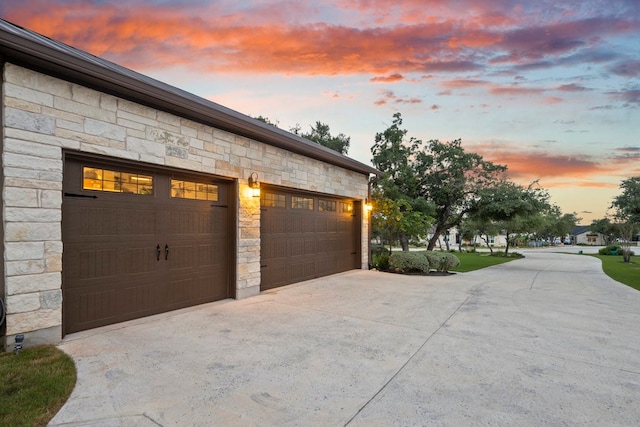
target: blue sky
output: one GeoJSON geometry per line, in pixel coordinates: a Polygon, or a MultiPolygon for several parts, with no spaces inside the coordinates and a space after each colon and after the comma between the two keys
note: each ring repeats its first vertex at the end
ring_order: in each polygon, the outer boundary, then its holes
{"type": "Polygon", "coordinates": [[[640,175],[640,3],[636,0],[472,1],[409,0],[257,1],[151,1],[25,0],[0,3],[2,18],[153,77],[251,116],[263,115],[287,130],[299,123],[305,129],[319,120],[329,125],[333,134],[343,133],[351,137],[350,157],[369,164],[375,134],[390,126],[394,112],[401,112],[408,135],[419,139],[462,140],[465,148],[508,167],[513,180],[525,184],[537,179],[564,212],[577,212],[585,223],[603,216],[622,179],[640,175]]]}

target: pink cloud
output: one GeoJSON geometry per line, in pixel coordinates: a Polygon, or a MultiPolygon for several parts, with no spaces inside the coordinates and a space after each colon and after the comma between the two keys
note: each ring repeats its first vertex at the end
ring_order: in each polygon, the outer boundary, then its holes
{"type": "Polygon", "coordinates": [[[400,97],[396,95],[393,91],[385,91],[380,98],[373,102],[375,106],[381,106],[389,103],[398,104],[418,104],[422,103],[422,100],[418,98],[400,97]]]}
{"type": "MultiPolygon", "coordinates": [[[[460,73],[484,70],[490,62],[510,65],[526,65],[552,56],[558,58],[594,44],[604,35],[624,35],[634,30],[633,22],[627,18],[595,18],[536,25],[536,11],[526,14],[516,2],[505,0],[484,3],[465,0],[445,6],[439,1],[403,0],[390,7],[388,2],[379,0],[339,1],[333,5],[335,11],[360,11],[369,17],[380,11],[393,18],[392,25],[373,25],[365,21],[330,25],[317,18],[311,24],[290,17],[312,17],[329,4],[315,5],[287,2],[285,8],[273,4],[242,7],[227,11],[218,3],[184,6],[179,3],[139,3],[134,8],[123,2],[93,2],[77,0],[25,0],[2,6],[5,19],[132,68],[143,69],[184,64],[202,71],[283,73],[309,75],[328,75],[366,73],[389,77],[401,70],[405,73],[460,73]],[[398,20],[402,17],[415,15],[415,19],[398,20]],[[527,26],[519,27],[524,21],[530,22],[527,26]]],[[[637,74],[638,64],[632,62],[612,68],[616,73],[627,75],[637,74]]],[[[554,67],[558,62],[542,61],[539,66],[554,67]]],[[[584,56],[581,60],[588,62],[590,57],[584,56]]]]}

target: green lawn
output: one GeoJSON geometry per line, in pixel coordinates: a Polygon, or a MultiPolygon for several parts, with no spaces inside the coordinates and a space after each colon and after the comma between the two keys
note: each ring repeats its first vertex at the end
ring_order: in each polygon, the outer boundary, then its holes
{"type": "Polygon", "coordinates": [[[507,257],[489,256],[489,253],[475,252],[477,253],[469,253],[465,252],[461,253],[457,253],[453,254],[460,259],[460,266],[452,269],[452,271],[463,272],[467,272],[476,270],[491,266],[508,262],[518,259],[514,257],[507,257]]]}
{"type": "Polygon", "coordinates": [[[0,426],[42,426],[47,424],[59,410],[66,401],[74,388],[76,380],[76,372],[73,360],[67,355],[53,346],[42,346],[23,350],[17,355],[12,352],[0,353],[0,426]]]}
{"type": "Polygon", "coordinates": [[[602,268],[605,274],[617,281],[627,285],[637,290],[640,290],[640,258],[632,255],[630,263],[623,263],[623,256],[599,255],[590,255],[599,258],[602,262],[602,268]]]}

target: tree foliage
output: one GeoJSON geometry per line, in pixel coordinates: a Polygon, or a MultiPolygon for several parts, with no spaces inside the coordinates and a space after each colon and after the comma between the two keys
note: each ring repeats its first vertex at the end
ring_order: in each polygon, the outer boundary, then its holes
{"type": "Polygon", "coordinates": [[[480,190],[490,184],[499,181],[507,167],[484,160],[479,154],[465,152],[460,139],[445,143],[432,139],[426,144],[412,137],[407,140],[407,130],[401,128],[402,124],[401,113],[395,113],[392,125],[382,132],[377,134],[372,149],[374,166],[385,174],[379,183],[386,197],[393,199],[403,198],[410,201],[415,210],[429,209],[434,217],[432,236],[428,244],[428,250],[432,250],[441,235],[451,228],[460,225],[466,213],[470,211],[480,190]]]}
{"type": "Polygon", "coordinates": [[[435,207],[435,221],[433,233],[428,245],[428,250],[432,250],[441,235],[449,229],[460,225],[465,215],[473,209],[481,190],[502,180],[507,167],[484,160],[479,154],[465,152],[460,139],[449,142],[441,142],[437,140],[430,140],[424,149],[416,153],[415,168],[418,178],[419,194],[433,203],[435,207]]]}
{"type": "Polygon", "coordinates": [[[548,202],[549,196],[545,190],[537,186],[536,181],[527,187],[519,185],[504,179],[491,185],[480,189],[477,194],[478,196],[473,207],[469,213],[469,217],[478,223],[487,222],[492,226],[491,231],[500,230],[506,234],[507,244],[504,254],[508,254],[509,248],[520,235],[530,233],[534,230],[540,228],[544,221],[544,213],[548,211],[550,207],[548,202]]]}
{"type": "Polygon", "coordinates": [[[605,217],[606,218],[597,219],[593,221],[589,228],[590,231],[601,234],[603,237],[605,245],[611,244],[614,240],[618,233],[618,229],[616,224],[612,223],[610,219],[605,217]]]}
{"type": "Polygon", "coordinates": [[[401,129],[402,121],[400,114],[396,112],[392,125],[382,132],[376,134],[372,150],[374,166],[384,174],[377,182],[372,195],[374,203],[373,229],[374,233],[390,241],[400,241],[403,250],[408,250],[408,243],[410,238],[426,237],[429,228],[431,224],[433,210],[432,205],[419,193],[418,178],[414,169],[412,159],[421,142],[412,138],[406,141],[407,130],[401,129]]]}
{"type": "Polygon", "coordinates": [[[256,117],[255,118],[255,119],[267,124],[272,125],[270,126],[278,127],[278,121],[273,122],[268,118],[261,115],[260,115],[256,117]]]}
{"type": "Polygon", "coordinates": [[[551,205],[544,213],[540,227],[535,231],[537,235],[547,241],[552,242],[558,238],[561,239],[570,234],[580,220],[576,213],[569,213],[563,214],[560,208],[555,205],[551,205]]]}
{"type": "MultiPolygon", "coordinates": [[[[379,189],[374,191],[373,196],[372,233],[380,238],[391,246],[398,241],[404,242],[409,237],[424,237],[430,225],[432,218],[423,212],[414,210],[411,204],[406,199],[393,199],[385,197],[379,189]]],[[[408,244],[406,248],[403,243],[403,250],[408,250],[408,244]]]]}
{"type": "Polygon", "coordinates": [[[622,193],[615,197],[611,205],[613,212],[613,218],[619,229],[622,238],[624,262],[630,262],[630,242],[635,233],[640,229],[640,175],[623,180],[620,186],[622,193]]]}
{"type": "Polygon", "coordinates": [[[472,241],[472,243],[475,247],[477,236],[485,244],[491,253],[493,253],[493,248],[490,242],[490,236],[494,236],[500,234],[501,230],[498,228],[498,224],[490,219],[471,214],[467,216],[459,226],[458,229],[460,236],[460,247],[462,244],[462,240],[472,241]]]}
{"type": "MultiPolygon", "coordinates": [[[[301,137],[346,155],[350,145],[350,137],[342,133],[335,135],[331,135],[329,125],[316,120],[315,126],[310,126],[311,130],[305,133],[299,124],[289,129],[290,132],[301,137]]],[[[279,123],[277,120],[273,121],[266,117],[261,115],[255,117],[255,119],[278,128],[279,123]]]]}
{"type": "Polygon", "coordinates": [[[611,206],[615,211],[613,216],[617,219],[623,220],[634,223],[640,223],[640,176],[636,176],[622,181],[620,186],[622,193],[615,197],[611,206]]]}
{"type": "Polygon", "coordinates": [[[311,141],[324,146],[345,155],[347,155],[350,144],[350,137],[349,137],[342,133],[335,135],[331,135],[330,129],[329,125],[316,120],[315,126],[310,126],[312,129],[308,132],[302,132],[299,125],[291,129],[292,132],[311,141]]]}

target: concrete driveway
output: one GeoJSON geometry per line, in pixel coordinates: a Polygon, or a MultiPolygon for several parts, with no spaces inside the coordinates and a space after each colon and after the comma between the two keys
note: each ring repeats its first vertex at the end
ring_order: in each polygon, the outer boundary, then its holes
{"type": "Polygon", "coordinates": [[[356,271],[297,284],[240,301],[228,300],[67,336],[60,347],[76,360],[79,381],[69,401],[49,424],[55,426],[283,426],[463,426],[467,425],[530,426],[588,425],[593,426],[640,426],[640,293],[605,277],[596,258],[538,250],[527,252],[525,259],[470,273],[444,277],[403,276],[369,271],[356,271]]]}

